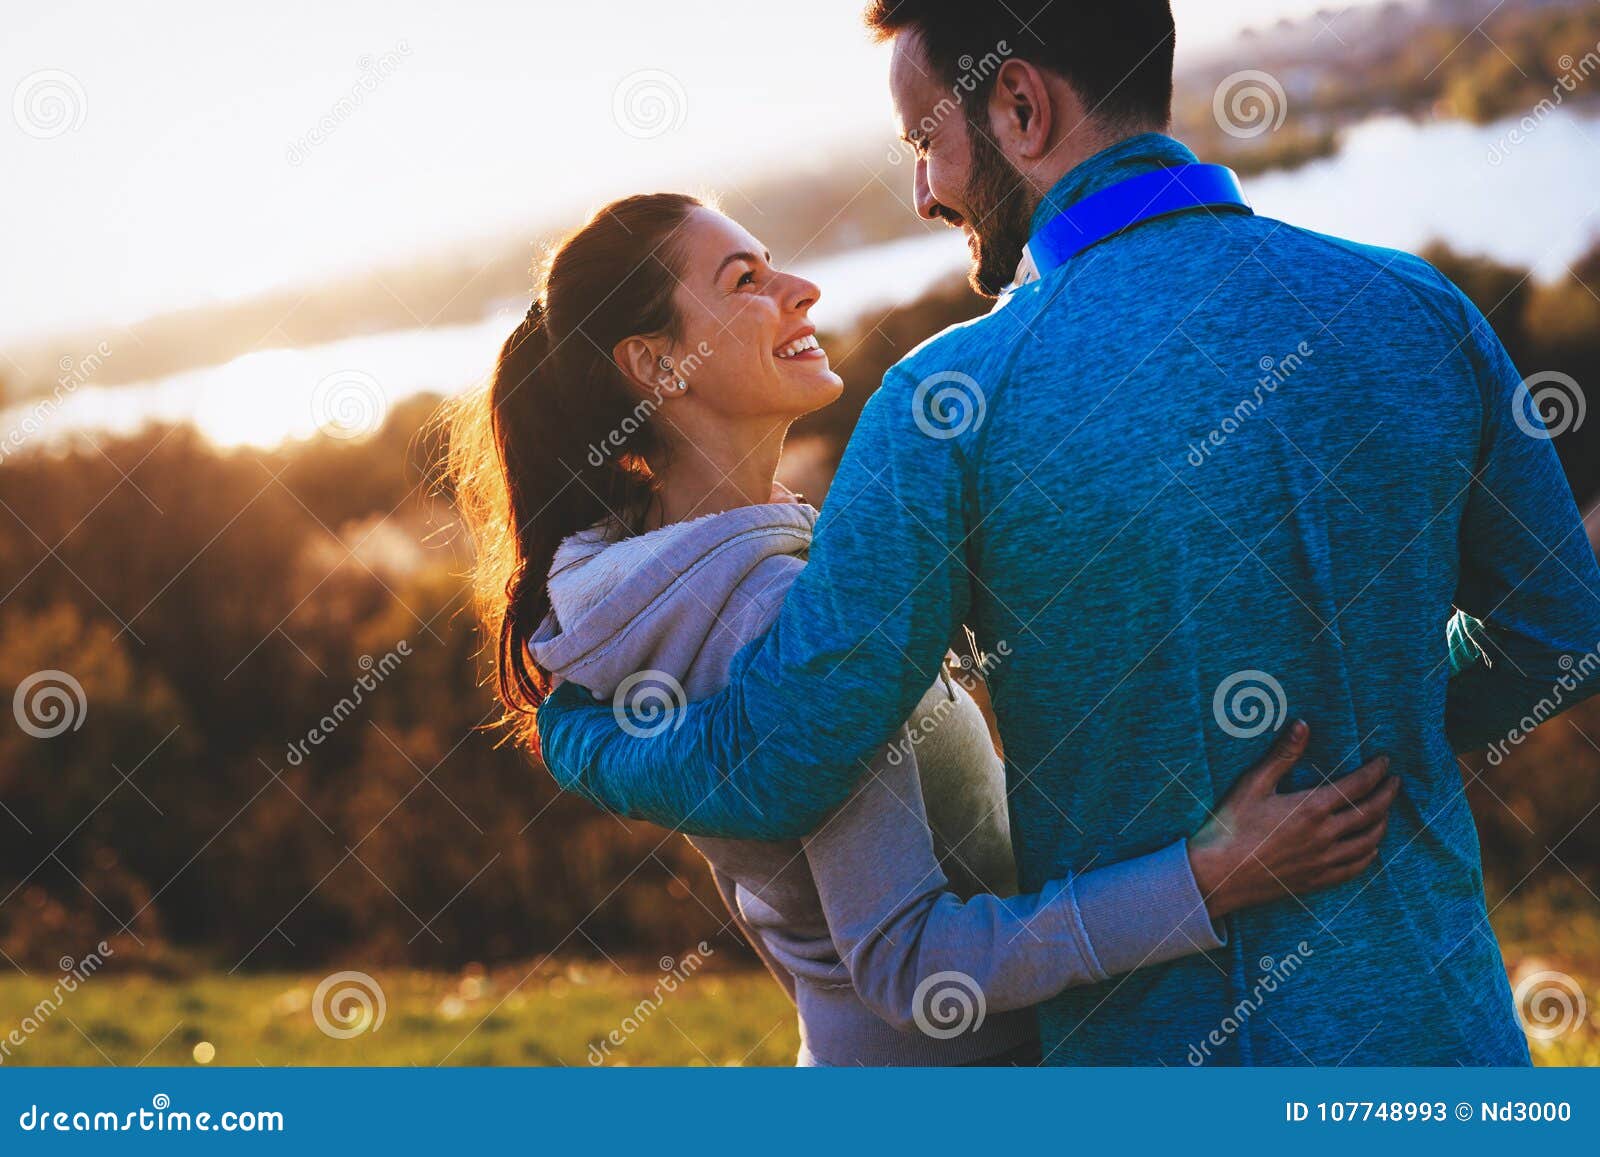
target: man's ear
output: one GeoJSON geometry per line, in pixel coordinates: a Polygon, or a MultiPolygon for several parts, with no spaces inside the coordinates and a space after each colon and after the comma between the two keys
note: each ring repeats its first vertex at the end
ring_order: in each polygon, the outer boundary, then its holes
{"type": "Polygon", "coordinates": [[[1026,60],[1010,58],[1001,66],[990,96],[990,123],[995,135],[996,144],[1008,155],[1024,162],[1040,160],[1048,152],[1060,110],[1056,109],[1051,88],[1042,72],[1026,60]]]}
{"type": "Polygon", "coordinates": [[[667,353],[670,344],[663,338],[640,336],[630,336],[617,343],[613,350],[613,360],[633,389],[646,396],[659,397],[676,392],[679,376],[671,366],[667,353]]]}

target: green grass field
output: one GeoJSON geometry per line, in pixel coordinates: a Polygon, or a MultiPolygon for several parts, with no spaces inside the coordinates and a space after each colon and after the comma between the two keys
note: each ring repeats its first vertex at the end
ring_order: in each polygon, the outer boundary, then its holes
{"type": "MultiPolygon", "coordinates": [[[[789,1000],[764,972],[700,973],[655,1003],[657,973],[648,963],[629,979],[605,961],[543,968],[525,980],[527,969],[463,975],[398,971],[375,973],[384,997],[384,1019],[374,1027],[375,1014],[353,1016],[347,1028],[362,1030],[349,1037],[331,1037],[316,1025],[311,1002],[323,974],[208,975],[185,981],[97,976],[66,997],[57,1011],[22,1046],[11,1045],[7,1065],[193,1065],[202,1042],[212,1045],[214,1065],[590,1065],[590,1044],[603,1047],[613,1030],[624,1040],[601,1058],[607,1063],[634,1065],[784,1065],[792,1062],[799,1041],[789,1000]]],[[[12,976],[0,980],[0,1040],[53,985],[55,978],[12,976]]]]}
{"type": "MultiPolygon", "coordinates": [[[[798,1045],[791,1006],[764,972],[701,972],[661,994],[654,962],[644,962],[629,976],[605,961],[455,974],[384,971],[376,975],[386,1003],[381,1025],[357,1015],[349,1024],[355,1035],[337,1039],[320,1030],[312,1014],[313,995],[324,974],[206,975],[182,981],[108,973],[90,978],[19,1044],[4,1039],[50,991],[57,977],[13,974],[0,979],[0,1063],[14,1065],[194,1065],[204,1056],[214,1065],[591,1065],[790,1065],[798,1045]],[[613,1031],[623,1040],[600,1053],[613,1031]]],[[[1600,908],[1586,892],[1573,888],[1519,898],[1496,909],[1493,920],[1508,956],[1513,983],[1538,972],[1557,972],[1570,977],[1585,995],[1586,1013],[1556,1038],[1531,1040],[1539,1064],[1600,1065],[1600,908]]]]}

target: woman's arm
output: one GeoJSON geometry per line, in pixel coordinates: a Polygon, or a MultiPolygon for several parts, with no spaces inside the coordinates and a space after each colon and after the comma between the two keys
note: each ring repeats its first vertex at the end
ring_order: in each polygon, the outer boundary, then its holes
{"type": "Polygon", "coordinates": [[[1296,721],[1281,732],[1268,755],[1232,786],[1199,832],[1188,841],[1189,859],[1209,912],[1217,919],[1233,911],[1278,900],[1287,895],[1319,891],[1343,883],[1364,871],[1376,858],[1400,784],[1398,778],[1388,775],[1389,758],[1378,757],[1345,776],[1302,792],[1284,793],[1277,789],[1304,753],[1311,732],[1305,721],[1296,721]]]}
{"type": "Polygon", "coordinates": [[[963,901],[952,892],[935,856],[911,743],[879,753],[862,785],[804,844],[836,948],[865,1004],[901,1031],[914,1032],[926,1023],[945,979],[977,992],[989,1012],[1026,1008],[1069,988],[1223,945],[1216,921],[1237,907],[1344,881],[1372,862],[1395,791],[1393,781],[1380,787],[1384,764],[1377,760],[1348,777],[1306,792],[1278,795],[1275,787],[1303,753],[1308,734],[1288,731],[1265,761],[1242,778],[1198,836],[1146,855],[1051,882],[1041,892],[1009,898],[981,895],[963,901]]]}
{"type": "Polygon", "coordinates": [[[731,919],[752,950],[763,963],[793,1002],[796,998],[796,983],[793,975],[772,953],[759,933],[748,924],[739,906],[737,894],[737,882],[708,861],[714,884],[728,911],[731,919]]]}

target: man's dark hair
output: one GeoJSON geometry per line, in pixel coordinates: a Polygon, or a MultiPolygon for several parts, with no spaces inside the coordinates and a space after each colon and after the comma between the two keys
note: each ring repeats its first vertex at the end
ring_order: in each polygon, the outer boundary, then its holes
{"type": "Polygon", "coordinates": [[[996,69],[982,69],[975,62],[1013,56],[1059,75],[1071,85],[1094,119],[1122,129],[1166,128],[1171,116],[1175,32],[1170,0],[871,0],[864,15],[867,27],[880,42],[909,31],[918,33],[925,55],[948,85],[965,81],[976,96],[987,97],[996,69]]]}

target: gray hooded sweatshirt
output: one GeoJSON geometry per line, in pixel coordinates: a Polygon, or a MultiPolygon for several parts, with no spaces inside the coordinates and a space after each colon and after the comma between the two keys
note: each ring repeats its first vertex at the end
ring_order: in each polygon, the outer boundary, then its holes
{"type": "MultiPolygon", "coordinates": [[[[953,1065],[979,1063],[1027,1044],[1036,1035],[1031,1006],[1066,989],[1222,945],[1194,881],[1183,840],[1155,853],[1056,880],[1034,895],[1016,895],[1003,768],[980,710],[960,683],[941,677],[845,804],[804,840],[776,843],[695,838],[737,925],[798,1005],[802,1065],[953,1065]]],[[[553,615],[528,646],[533,659],[557,678],[585,686],[641,731],[671,726],[671,701],[704,698],[724,686],[734,654],[769,626],[808,553],[816,511],[800,502],[776,502],[719,513],[629,538],[614,524],[577,534],[561,545],[549,578],[553,615]]],[[[794,710],[826,712],[827,703],[807,703],[794,710]]]]}

